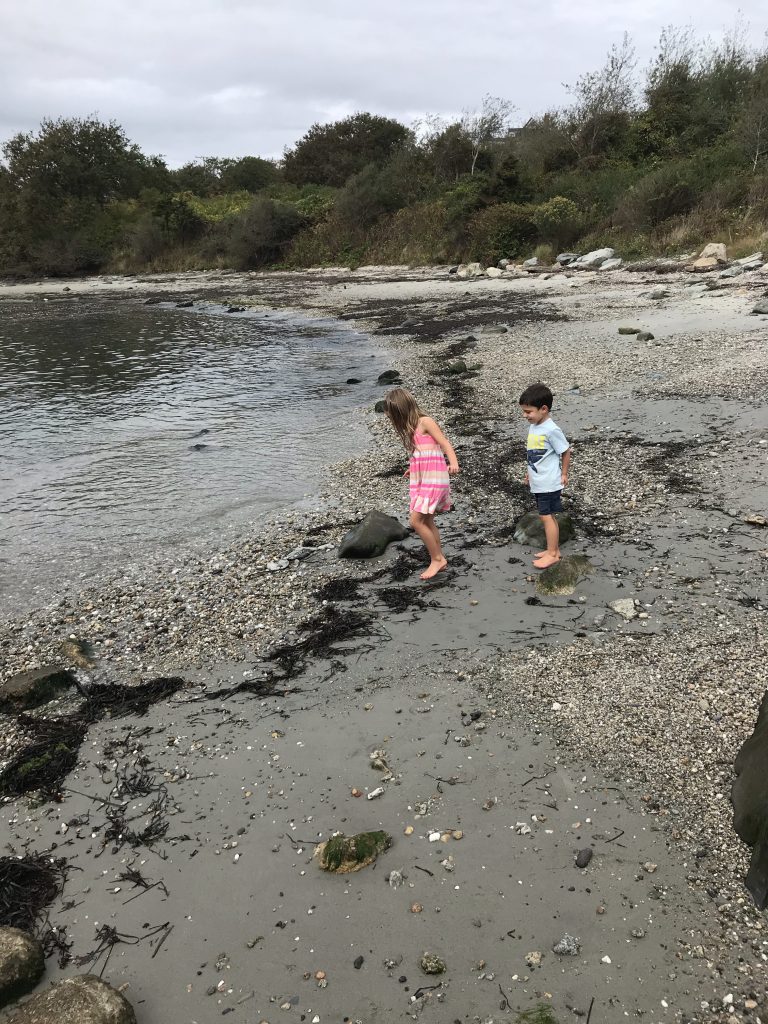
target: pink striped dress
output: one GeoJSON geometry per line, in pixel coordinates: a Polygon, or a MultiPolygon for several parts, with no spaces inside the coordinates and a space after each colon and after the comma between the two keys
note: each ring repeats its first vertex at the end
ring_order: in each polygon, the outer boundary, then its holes
{"type": "Polygon", "coordinates": [[[433,514],[438,511],[446,511],[451,508],[450,481],[447,464],[442,450],[431,435],[418,432],[414,433],[414,451],[411,457],[409,466],[410,494],[410,510],[425,514],[433,514]]]}

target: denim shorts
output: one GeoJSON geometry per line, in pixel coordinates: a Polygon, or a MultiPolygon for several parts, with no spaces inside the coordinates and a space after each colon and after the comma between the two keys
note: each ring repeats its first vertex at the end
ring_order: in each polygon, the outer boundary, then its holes
{"type": "Polygon", "coordinates": [[[562,511],[561,490],[543,493],[535,493],[534,495],[536,502],[539,515],[550,515],[562,511]]]}

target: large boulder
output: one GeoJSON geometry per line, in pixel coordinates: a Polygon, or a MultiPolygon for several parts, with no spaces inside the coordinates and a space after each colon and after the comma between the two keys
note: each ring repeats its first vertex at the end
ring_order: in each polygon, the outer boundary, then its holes
{"type": "Polygon", "coordinates": [[[400,371],[396,370],[387,370],[380,374],[377,379],[377,384],[382,385],[387,385],[399,383],[401,379],[400,371]]]}
{"type": "Polygon", "coordinates": [[[136,1024],[136,1017],[131,1006],[122,994],[94,975],[86,975],[57,981],[50,989],[33,996],[10,1017],[7,1024],[136,1024]]]}
{"type": "Polygon", "coordinates": [[[615,257],[615,250],[609,247],[605,247],[590,252],[573,261],[570,265],[582,269],[597,269],[605,262],[615,257]]]}
{"type": "Polygon", "coordinates": [[[734,812],[734,829],[743,841],[752,848],[751,864],[746,879],[747,886],[758,908],[762,910],[768,906],[768,691],[763,698],[753,734],[742,746],[734,762],[735,781],[732,786],[731,796],[734,812]]]}
{"type": "Polygon", "coordinates": [[[760,300],[753,308],[751,313],[755,315],[768,315],[768,300],[760,300]]]}
{"type": "MultiPolygon", "coordinates": [[[[544,546],[546,542],[543,525],[537,511],[530,511],[522,516],[516,523],[513,538],[517,543],[544,546]]],[[[555,518],[559,525],[561,543],[570,539],[574,532],[572,518],[566,513],[556,513],[555,518]]]]}
{"type": "Polygon", "coordinates": [[[504,274],[503,270],[497,267],[492,266],[487,268],[485,272],[487,277],[494,279],[501,278],[504,274]]]}
{"type": "Polygon", "coordinates": [[[0,927],[0,1008],[32,990],[44,972],[44,953],[41,945],[33,936],[22,930],[11,927],[0,927]]]}
{"type": "Polygon", "coordinates": [[[619,257],[614,257],[604,261],[599,268],[602,271],[608,271],[618,269],[623,265],[623,259],[619,257]]]}
{"type": "Polygon", "coordinates": [[[566,266],[571,264],[580,259],[580,254],[568,252],[564,252],[559,254],[556,259],[557,263],[562,266],[566,266]]]}
{"type": "Polygon", "coordinates": [[[382,554],[390,543],[404,539],[407,535],[407,531],[397,519],[387,515],[378,510],[372,510],[363,520],[343,537],[339,547],[339,558],[371,558],[382,554]]]}
{"type": "Polygon", "coordinates": [[[47,666],[15,674],[0,684],[0,708],[8,709],[31,708],[39,706],[53,699],[69,688],[76,685],[76,679],[71,671],[60,666],[47,666]]]}
{"type": "Polygon", "coordinates": [[[725,243],[708,243],[699,254],[698,259],[707,258],[713,258],[721,262],[727,262],[727,251],[725,243]]]}
{"type": "Polygon", "coordinates": [[[484,272],[482,265],[478,262],[474,262],[472,263],[459,265],[456,276],[462,279],[467,279],[482,276],[484,272]]]}
{"type": "Polygon", "coordinates": [[[577,586],[581,582],[594,571],[594,567],[586,556],[578,555],[562,557],[560,561],[545,569],[538,575],[536,583],[536,592],[542,595],[565,596],[573,594],[577,586]]]}

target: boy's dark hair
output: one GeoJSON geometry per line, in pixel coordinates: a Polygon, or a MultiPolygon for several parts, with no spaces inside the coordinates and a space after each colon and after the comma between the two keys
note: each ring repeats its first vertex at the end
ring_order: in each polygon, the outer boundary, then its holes
{"type": "Polygon", "coordinates": [[[545,385],[541,383],[537,383],[526,388],[520,397],[519,402],[521,406],[525,405],[534,407],[539,409],[546,405],[551,411],[553,402],[553,395],[550,389],[545,385]]]}

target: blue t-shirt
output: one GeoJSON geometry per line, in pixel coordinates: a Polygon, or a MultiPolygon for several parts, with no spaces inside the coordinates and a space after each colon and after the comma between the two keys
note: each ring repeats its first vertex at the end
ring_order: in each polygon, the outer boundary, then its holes
{"type": "Polygon", "coordinates": [[[570,446],[563,432],[552,419],[548,418],[542,424],[530,424],[527,440],[527,457],[529,484],[532,493],[549,493],[562,490],[561,456],[570,446]]]}

